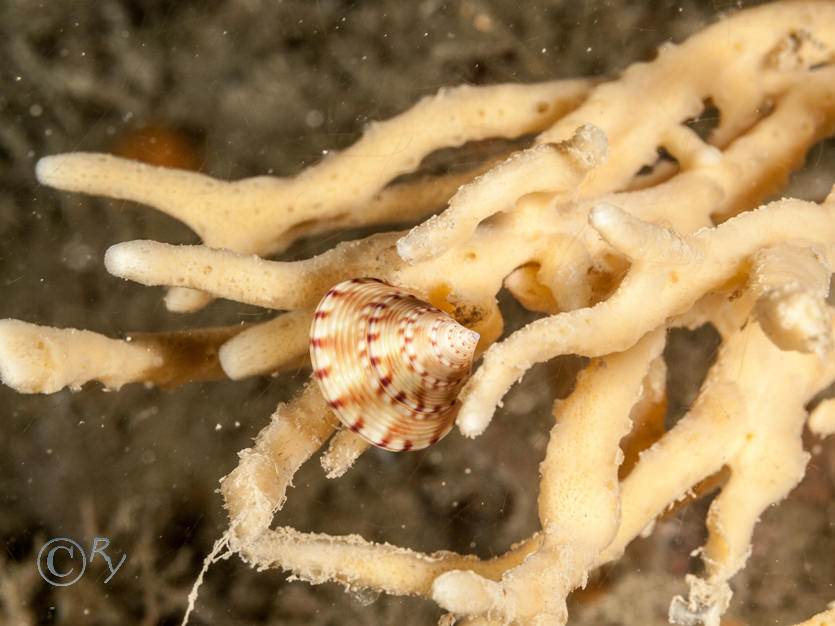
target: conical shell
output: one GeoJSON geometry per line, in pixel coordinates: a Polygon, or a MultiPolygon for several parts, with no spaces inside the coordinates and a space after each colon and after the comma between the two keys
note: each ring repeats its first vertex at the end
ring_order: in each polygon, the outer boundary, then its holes
{"type": "Polygon", "coordinates": [[[456,395],[469,377],[478,334],[462,326],[449,316],[409,293],[374,279],[363,278],[342,282],[331,289],[316,308],[310,334],[310,351],[314,375],[328,404],[344,425],[375,446],[394,451],[419,450],[441,439],[451,429],[459,407],[456,395]]]}

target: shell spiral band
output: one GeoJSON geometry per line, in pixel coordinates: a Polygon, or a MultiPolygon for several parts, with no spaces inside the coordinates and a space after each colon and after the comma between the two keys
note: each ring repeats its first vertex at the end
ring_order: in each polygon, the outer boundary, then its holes
{"type": "Polygon", "coordinates": [[[344,425],[375,446],[393,451],[420,450],[436,442],[450,431],[459,408],[458,392],[469,377],[474,353],[480,335],[461,325],[448,315],[409,293],[375,279],[357,278],[340,283],[331,288],[315,309],[310,335],[310,353],[315,377],[328,404],[344,425]]]}

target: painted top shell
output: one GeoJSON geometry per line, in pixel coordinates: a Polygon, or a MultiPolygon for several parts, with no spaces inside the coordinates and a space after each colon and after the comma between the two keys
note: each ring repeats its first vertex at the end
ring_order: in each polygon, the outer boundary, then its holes
{"type": "Polygon", "coordinates": [[[315,309],[310,335],[310,352],[314,375],[328,404],[344,425],[375,446],[394,451],[419,450],[437,442],[451,429],[459,408],[458,392],[469,377],[474,354],[479,335],[459,324],[448,315],[409,293],[375,279],[359,278],[340,283],[330,289],[315,309]]]}

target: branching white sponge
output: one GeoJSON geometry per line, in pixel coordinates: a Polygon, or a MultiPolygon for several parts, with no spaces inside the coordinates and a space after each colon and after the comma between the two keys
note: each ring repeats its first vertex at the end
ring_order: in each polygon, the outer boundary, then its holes
{"type": "MultiPolygon", "coordinates": [[[[260,325],[113,339],[86,331],[38,327],[17,320],[0,321],[0,378],[21,393],[50,393],[95,379],[114,389],[130,381],[169,385],[224,376],[235,379],[306,365],[313,308],[331,287],[350,278],[381,279],[434,305],[480,335],[476,354],[483,357],[461,392],[457,426],[469,438],[483,433],[507,391],[533,364],[569,353],[592,358],[569,397],[553,406],[555,421],[541,468],[538,504],[540,531],[491,561],[449,552],[427,554],[354,536],[331,536],[270,527],[296,471],[331,438],[321,460],[329,477],[342,476],[367,446],[349,430],[336,430],[337,421],[316,384],[307,384],[289,404],[282,404],[221,486],[231,525],[222,543],[256,568],[278,567],[306,581],[429,597],[463,624],[564,624],[567,597],[599,565],[619,558],[626,546],[702,480],[724,469],[729,476],[709,509],[703,576],[688,576],[690,596],[671,599],[670,617],[675,623],[717,626],[732,596],[729,581],[747,562],[753,529],[763,510],[782,499],[803,477],[808,457],[800,438],[806,425],[821,438],[835,432],[835,404],[825,399],[808,416],[807,403],[835,380],[832,309],[827,300],[835,252],[835,193],[818,203],[787,198],[760,205],[781,187],[814,143],[835,133],[835,2],[774,2],[726,18],[679,45],[665,45],[653,61],[634,65],[610,82],[573,81],[445,89],[389,121],[373,124],[355,145],[292,178],[262,177],[234,182],[144,165],[107,155],[71,153],[42,158],[36,169],[40,182],[57,188],[142,202],[181,220],[201,237],[205,245],[175,246],[153,241],[125,241],[108,250],[104,264],[113,275],[172,288],[166,303],[174,310],[194,309],[216,296],[278,310],[276,319],[260,325]],[[642,424],[664,403],[664,347],[667,328],[709,323],[721,333],[722,347],[690,411],[636,458],[625,477],[618,472],[634,424],[642,424]],[[394,180],[416,170],[425,156],[436,150],[490,137],[517,137],[537,133],[528,147],[460,174],[394,180]],[[295,262],[265,260],[300,237],[343,226],[377,224],[412,219],[415,228],[342,243],[317,257],[295,262]],[[504,322],[495,297],[504,286],[527,308],[547,314],[498,342],[504,322]],[[719,125],[704,139],[686,125],[709,102],[719,110],[719,125]],[[657,160],[660,147],[674,160],[657,160]]],[[[806,625],[832,622],[832,610],[811,618],[806,625]]]]}

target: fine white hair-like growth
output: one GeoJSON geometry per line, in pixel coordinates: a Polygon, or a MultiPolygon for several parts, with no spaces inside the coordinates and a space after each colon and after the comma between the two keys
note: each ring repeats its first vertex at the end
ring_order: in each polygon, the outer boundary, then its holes
{"type": "MultiPolygon", "coordinates": [[[[194,173],[157,168],[102,154],[69,153],[40,159],[38,179],[50,187],[142,202],[180,219],[201,237],[204,245],[176,246],[154,241],[130,241],[111,246],[104,260],[109,273],[144,284],[169,286],[166,304],[174,311],[195,310],[212,298],[226,298],[280,311],[272,321],[254,325],[116,339],[84,331],[38,327],[18,320],[0,321],[0,378],[19,392],[49,392],[97,379],[113,389],[130,382],[165,384],[224,376],[235,379],[298,367],[305,359],[314,307],[333,285],[352,278],[374,277],[427,301],[479,335],[475,373],[461,390],[457,427],[475,447],[508,390],[535,364],[569,353],[590,359],[567,398],[555,402],[538,492],[539,531],[492,560],[445,551],[427,554],[350,535],[334,536],[271,525],[297,469],[330,440],[321,461],[329,477],[340,477],[369,445],[338,424],[318,386],[310,382],[276,412],[221,487],[231,524],[211,557],[229,549],[256,568],[279,567],[306,581],[430,598],[446,611],[446,624],[565,624],[566,597],[598,567],[619,558],[628,544],[708,477],[722,477],[721,489],[709,508],[702,575],[688,574],[689,596],[670,598],[669,618],[673,623],[717,626],[731,599],[730,579],[747,563],[755,524],[765,509],[783,498],[802,479],[809,456],[802,444],[804,427],[821,438],[835,432],[833,400],[812,401],[835,380],[832,309],[827,300],[835,250],[835,192],[817,202],[773,197],[813,144],[835,132],[835,3],[777,2],[735,14],[604,83],[583,80],[445,89],[391,120],[372,125],[355,145],[290,179],[264,177],[228,183],[194,173]],[[694,404],[673,427],[663,430],[666,331],[706,324],[715,326],[723,343],[694,404]],[[434,150],[491,137],[516,137],[536,134],[528,146],[463,174],[401,179],[434,150]],[[342,243],[314,258],[282,263],[265,259],[298,238],[341,226],[383,223],[408,217],[416,227],[342,243]],[[502,339],[503,319],[495,297],[504,286],[527,309],[545,314],[502,339]],[[718,110],[719,123],[703,137],[688,124],[709,106],[718,110]],[[649,423],[662,431],[650,441],[628,437],[649,423]],[[410,127],[420,129],[404,149],[398,139],[410,127]],[[626,453],[637,459],[628,472],[618,473],[626,453]]],[[[835,619],[832,608],[807,624],[835,619]]]]}

